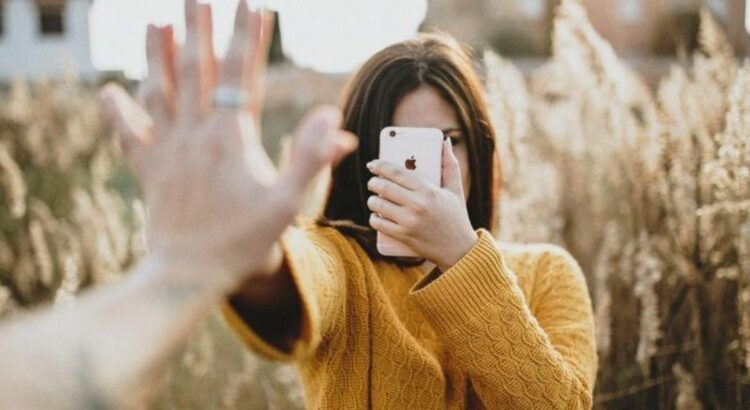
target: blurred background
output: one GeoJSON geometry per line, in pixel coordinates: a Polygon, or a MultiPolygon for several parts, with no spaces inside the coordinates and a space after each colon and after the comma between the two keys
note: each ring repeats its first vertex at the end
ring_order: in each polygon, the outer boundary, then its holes
{"type": "MultiPolygon", "coordinates": [[[[417,30],[445,30],[473,48],[478,72],[482,75],[498,136],[504,174],[499,240],[558,243],[571,251],[585,271],[595,308],[600,366],[595,398],[595,408],[737,409],[750,407],[750,88],[750,68],[744,63],[750,44],[745,27],[746,3],[740,0],[324,0],[309,1],[269,0],[255,2],[277,11],[278,24],[272,45],[263,120],[264,142],[272,157],[283,162],[286,136],[303,113],[316,103],[335,103],[350,73],[372,53],[387,45],[413,36],[417,30]]],[[[145,70],[144,32],[148,22],[181,26],[181,0],[0,0],[0,321],[39,304],[67,305],[85,288],[117,279],[143,255],[143,210],[137,185],[110,130],[102,123],[94,92],[104,81],[120,81],[135,90],[145,70]]],[[[201,325],[186,350],[176,357],[159,396],[142,407],[158,409],[251,408],[303,408],[303,401],[293,368],[260,360],[240,347],[217,316],[201,325]]],[[[235,1],[214,0],[217,54],[225,48],[235,1]]],[[[310,198],[308,213],[320,208],[320,196],[310,198]]]]}

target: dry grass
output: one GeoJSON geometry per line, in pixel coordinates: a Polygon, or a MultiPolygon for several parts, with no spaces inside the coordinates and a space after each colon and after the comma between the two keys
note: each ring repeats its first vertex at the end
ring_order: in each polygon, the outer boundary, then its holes
{"type": "Polygon", "coordinates": [[[137,215],[138,202],[133,191],[127,192],[123,187],[134,186],[125,169],[117,165],[119,153],[111,138],[102,138],[106,134],[91,90],[76,86],[71,80],[60,84],[39,84],[32,87],[22,83],[14,84],[0,103],[0,164],[2,188],[0,192],[0,284],[4,293],[11,296],[0,309],[5,315],[12,314],[14,309],[51,301],[60,302],[67,300],[82,287],[109,280],[117,276],[139,258],[143,250],[137,215]]]}
{"type": "Polygon", "coordinates": [[[750,216],[750,97],[750,67],[740,68],[720,28],[707,13],[703,12],[699,49],[688,68],[676,65],[654,93],[620,61],[608,44],[592,28],[582,7],[576,1],[563,1],[555,21],[552,58],[523,84],[513,64],[491,54],[487,56],[489,97],[503,144],[501,154],[507,170],[501,237],[507,241],[556,241],[571,250],[586,270],[595,303],[600,366],[596,403],[605,408],[738,408],[750,399],[748,372],[750,341],[750,216]]]}
{"type": "MultiPolygon", "coordinates": [[[[701,47],[688,65],[676,65],[654,91],[618,58],[609,45],[593,30],[580,4],[563,0],[555,21],[552,58],[526,79],[511,61],[486,53],[488,96],[500,140],[505,179],[499,231],[502,241],[561,243],[575,255],[587,274],[595,305],[600,368],[596,394],[598,408],[738,408],[750,399],[750,114],[750,66],[740,67],[721,31],[708,14],[702,14],[701,47]]],[[[54,85],[12,86],[0,109],[0,317],[10,317],[19,309],[46,302],[72,303],[81,288],[115,278],[144,252],[140,232],[142,211],[132,175],[121,164],[119,151],[100,122],[92,90],[67,82],[54,85]]],[[[242,349],[219,320],[212,318],[197,332],[187,349],[176,358],[167,378],[166,387],[150,408],[299,408],[303,405],[293,370],[257,360],[242,349]]],[[[321,204],[311,201],[308,211],[315,214],[321,204]]]]}
{"type": "MultiPolygon", "coordinates": [[[[138,197],[138,186],[129,169],[124,165],[119,147],[102,123],[94,89],[69,80],[53,84],[14,84],[0,99],[0,319],[6,319],[23,309],[42,304],[74,304],[76,295],[85,288],[118,278],[142,256],[144,247],[141,233],[143,209],[138,197]]],[[[302,408],[302,402],[293,369],[257,360],[238,344],[220,319],[213,317],[199,328],[186,349],[175,357],[167,375],[164,389],[149,407],[162,409],[249,408],[302,408]]]]}

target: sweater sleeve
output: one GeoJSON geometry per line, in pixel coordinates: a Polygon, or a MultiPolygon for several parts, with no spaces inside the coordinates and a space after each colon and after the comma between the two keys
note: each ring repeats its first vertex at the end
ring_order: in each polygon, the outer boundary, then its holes
{"type": "Polygon", "coordinates": [[[532,299],[535,315],[530,309],[512,271],[507,266],[490,233],[480,229],[478,242],[454,267],[436,277],[429,275],[414,286],[411,296],[444,341],[451,356],[468,375],[478,396],[487,408],[499,406],[520,409],[535,409],[544,408],[571,409],[590,408],[597,363],[595,347],[593,314],[584,276],[574,259],[564,250],[551,246],[539,257],[532,299]]]}
{"type": "Polygon", "coordinates": [[[322,340],[335,333],[343,326],[346,285],[345,280],[345,263],[337,246],[325,229],[315,227],[299,228],[291,227],[282,235],[281,244],[285,260],[298,293],[302,315],[300,322],[300,336],[294,342],[290,351],[283,351],[266,341],[243,320],[229,302],[222,305],[222,312],[229,326],[247,347],[259,354],[273,360],[290,362],[303,360],[313,354],[322,340]]]}

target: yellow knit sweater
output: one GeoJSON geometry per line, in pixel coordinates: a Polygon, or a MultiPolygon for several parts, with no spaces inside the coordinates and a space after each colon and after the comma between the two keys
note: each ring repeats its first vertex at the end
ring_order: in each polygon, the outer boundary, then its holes
{"type": "Polygon", "coordinates": [[[433,409],[450,408],[567,409],[590,408],[597,364],[592,310],[585,280],[575,260],[565,251],[552,245],[516,246],[497,245],[489,232],[480,229],[478,242],[451,270],[424,276],[419,268],[404,268],[385,262],[373,262],[355,241],[330,228],[310,227],[288,229],[281,243],[303,307],[302,332],[291,353],[282,352],[262,340],[227,304],[223,310],[229,324],[251,349],[272,359],[295,362],[301,376],[308,409],[433,409]]]}

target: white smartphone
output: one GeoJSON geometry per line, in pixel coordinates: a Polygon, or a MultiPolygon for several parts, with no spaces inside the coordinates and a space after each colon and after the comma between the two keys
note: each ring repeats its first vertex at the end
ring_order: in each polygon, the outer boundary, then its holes
{"type": "MultiPolygon", "coordinates": [[[[436,185],[441,187],[442,165],[443,134],[441,130],[434,128],[386,127],[381,131],[379,145],[379,159],[384,160],[402,167],[410,172],[415,172],[436,185]]],[[[381,232],[377,232],[377,249],[382,255],[400,257],[413,257],[417,255],[401,242],[381,232]]]]}

